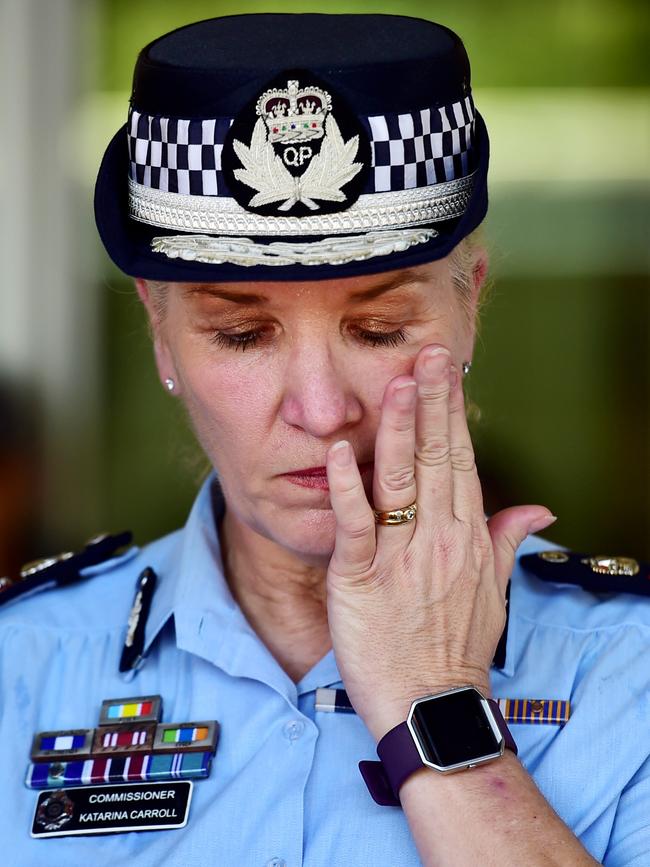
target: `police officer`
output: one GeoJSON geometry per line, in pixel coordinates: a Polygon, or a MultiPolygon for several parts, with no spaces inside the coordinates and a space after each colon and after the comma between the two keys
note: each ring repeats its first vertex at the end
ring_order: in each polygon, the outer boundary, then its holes
{"type": "Polygon", "coordinates": [[[110,256],[135,282],[151,321],[160,382],[185,406],[214,471],[204,484],[184,528],[141,549],[119,550],[126,537],[93,539],[82,552],[34,565],[4,593],[2,779],[6,794],[0,827],[17,863],[202,865],[443,864],[641,864],[649,861],[650,751],[640,725],[648,719],[648,637],[647,568],[630,559],[574,554],[535,537],[555,519],[543,505],[508,508],[486,521],[464,411],[462,379],[471,366],[476,314],[488,260],[475,232],[487,209],[488,134],[472,99],[468,61],[459,37],[438,24],[398,16],[250,15],[200,21],[155,40],[138,56],[128,120],[106,150],[95,190],[98,229],[110,256]]]}

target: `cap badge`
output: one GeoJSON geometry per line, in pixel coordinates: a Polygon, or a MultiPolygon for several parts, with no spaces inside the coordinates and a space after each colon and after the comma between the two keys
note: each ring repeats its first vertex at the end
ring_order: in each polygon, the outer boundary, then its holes
{"type": "Polygon", "coordinates": [[[269,88],[247,109],[236,118],[231,129],[230,144],[224,148],[223,163],[234,197],[248,210],[268,215],[300,216],[313,212],[327,213],[348,208],[360,195],[369,162],[369,143],[360,122],[336,100],[336,118],[331,94],[323,88],[310,84],[302,86],[299,78],[287,73],[285,80],[288,86],[269,88]]]}

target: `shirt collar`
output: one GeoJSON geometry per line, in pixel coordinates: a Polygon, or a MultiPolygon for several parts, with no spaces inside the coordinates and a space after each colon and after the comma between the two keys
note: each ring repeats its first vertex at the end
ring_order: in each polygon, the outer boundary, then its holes
{"type": "Polygon", "coordinates": [[[562,550],[559,546],[536,535],[531,535],[526,538],[519,547],[511,576],[508,611],[505,662],[503,666],[496,669],[505,676],[513,678],[518,663],[516,647],[520,647],[520,637],[518,636],[519,620],[522,615],[530,612],[530,602],[528,584],[521,562],[522,556],[543,550],[554,549],[562,550]]]}
{"type": "MultiPolygon", "coordinates": [[[[217,476],[212,472],[205,481],[196,498],[184,528],[162,542],[152,565],[159,577],[145,631],[144,656],[148,653],[163,628],[173,615],[177,647],[205,659],[233,676],[249,677],[266,683],[288,697],[295,697],[321,686],[331,686],[342,682],[332,649],[296,684],[286,674],[249,624],[232,595],[225,578],[219,538],[217,530],[225,511],[225,501],[217,476]]],[[[505,664],[497,669],[506,676],[513,676],[515,663],[513,649],[515,625],[511,609],[519,603],[518,582],[512,580],[507,623],[505,664]]],[[[544,543],[537,537],[529,537],[521,546],[519,556],[542,547],[544,543]]],[[[517,559],[512,578],[521,569],[517,559]]]]}
{"type": "Polygon", "coordinates": [[[332,649],[296,684],[287,675],[251,627],[231,593],[225,578],[218,531],[225,509],[225,501],[217,477],[212,472],[200,489],[184,528],[163,541],[152,565],[159,577],[145,631],[145,656],[169,620],[173,616],[176,643],[179,649],[201,657],[235,677],[247,677],[266,683],[294,702],[299,695],[321,686],[331,686],[341,682],[332,649]]]}

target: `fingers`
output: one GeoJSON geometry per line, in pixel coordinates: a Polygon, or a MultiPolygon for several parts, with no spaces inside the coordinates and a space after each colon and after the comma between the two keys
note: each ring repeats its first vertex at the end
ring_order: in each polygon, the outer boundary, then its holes
{"type": "Polygon", "coordinates": [[[552,524],[557,518],[545,507],[534,505],[527,505],[507,508],[495,514],[488,520],[487,525],[492,540],[495,562],[495,574],[500,589],[504,594],[507,583],[512,571],[517,550],[520,545],[529,534],[539,532],[552,524]]]}
{"type": "MultiPolygon", "coordinates": [[[[381,418],[375,442],[375,462],[373,484],[373,505],[376,510],[387,511],[402,508],[415,502],[417,494],[414,470],[415,424],[415,413],[417,382],[411,378],[400,377],[389,384],[384,395],[381,418]]],[[[376,532],[389,540],[404,542],[403,531],[392,526],[387,528],[378,525],[376,532]]],[[[412,532],[413,524],[408,521],[412,532]]]]}
{"type": "Polygon", "coordinates": [[[449,351],[440,345],[429,347],[418,355],[415,366],[415,374],[418,384],[418,398],[416,410],[415,472],[418,508],[417,523],[432,525],[442,522],[450,523],[453,518],[453,488],[450,449],[449,401],[451,360],[449,351]]]}
{"type": "Polygon", "coordinates": [[[341,441],[334,444],[328,451],[326,464],[331,505],[336,519],[335,548],[331,558],[329,568],[340,576],[351,579],[364,576],[370,568],[374,558],[376,549],[375,524],[373,512],[368,503],[360,473],[350,444],[346,441],[341,441]]]}
{"type": "Polygon", "coordinates": [[[484,522],[482,491],[476,468],[474,451],[467,423],[465,404],[461,378],[456,368],[452,368],[449,404],[450,456],[452,470],[453,492],[453,511],[456,518],[466,523],[477,521],[484,522]]]}
{"type": "MultiPolygon", "coordinates": [[[[418,525],[436,526],[457,519],[470,523],[484,520],[481,489],[475,466],[473,449],[466,421],[463,393],[459,375],[451,363],[450,352],[444,347],[435,344],[420,352],[415,364],[414,377],[399,377],[391,382],[386,390],[376,439],[372,505],[379,511],[398,509],[418,501],[418,525]]],[[[327,470],[331,503],[336,519],[336,542],[329,568],[349,578],[367,575],[374,561],[379,537],[404,545],[404,535],[395,527],[377,527],[350,444],[343,440],[330,448],[327,455],[327,470]]],[[[487,525],[494,546],[496,576],[504,591],[518,547],[527,535],[550,525],[555,519],[546,508],[538,506],[523,506],[504,510],[491,518],[487,525]]]]}

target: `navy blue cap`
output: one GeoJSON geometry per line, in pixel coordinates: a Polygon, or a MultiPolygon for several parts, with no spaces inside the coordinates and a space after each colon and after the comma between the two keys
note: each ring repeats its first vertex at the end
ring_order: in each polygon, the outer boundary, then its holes
{"type": "Polygon", "coordinates": [[[472,100],[469,62],[461,39],[448,28],[420,19],[389,15],[254,14],[208,19],[165,34],[144,48],[137,59],[127,123],[113,136],[102,161],[95,190],[95,215],[100,236],[113,262],[129,275],[168,281],[304,280],[359,275],[416,265],[444,257],[482,221],[487,209],[488,134],[472,100]]]}

